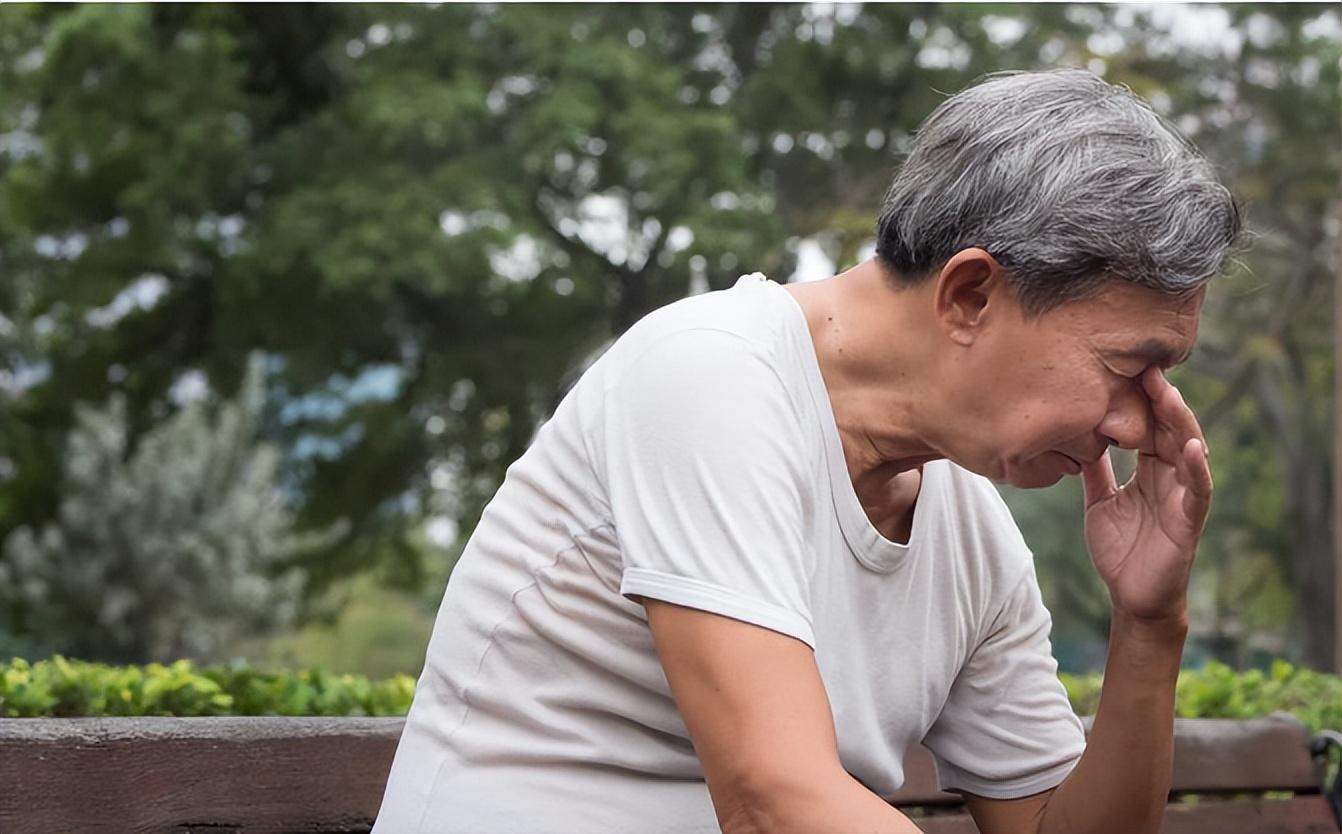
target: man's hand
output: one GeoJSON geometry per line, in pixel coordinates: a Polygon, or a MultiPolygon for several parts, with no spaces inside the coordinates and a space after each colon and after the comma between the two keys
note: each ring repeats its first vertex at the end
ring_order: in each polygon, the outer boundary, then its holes
{"type": "Polygon", "coordinates": [[[1177,389],[1166,380],[1161,370],[1153,366],[1142,372],[1141,385],[1150,401],[1153,419],[1149,436],[1140,451],[1135,475],[1122,487],[1117,486],[1108,450],[1099,460],[1083,467],[1082,476],[1085,498],[1085,537],[1092,561],[1110,591],[1113,607],[1145,621],[1185,617],[1187,587],[1196,548],[1211,505],[1212,481],[1206,444],[1199,424],[1177,389]]]}
{"type": "Polygon", "coordinates": [[[1140,443],[1137,469],[1128,483],[1118,488],[1108,453],[1082,469],[1086,508],[1085,535],[1091,558],[1110,591],[1113,613],[1102,695],[1082,759],[1046,802],[1038,825],[1038,834],[1155,834],[1161,827],[1172,776],[1175,689],[1187,626],[1186,590],[1196,549],[1210,507],[1212,482],[1205,441],[1197,420],[1159,368],[1149,366],[1139,378],[1152,412],[1147,437],[1140,443]]]}

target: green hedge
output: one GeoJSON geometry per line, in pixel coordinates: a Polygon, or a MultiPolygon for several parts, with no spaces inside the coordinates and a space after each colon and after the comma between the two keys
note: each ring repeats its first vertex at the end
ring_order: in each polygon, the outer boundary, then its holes
{"type": "MultiPolygon", "coordinates": [[[[189,661],[120,667],[56,658],[31,664],[17,657],[0,673],[0,717],[183,715],[405,715],[412,699],[415,679],[405,674],[373,683],[361,675],[337,675],[318,668],[287,673],[266,673],[241,662],[197,668],[189,661]]],[[[1269,671],[1236,672],[1223,664],[1209,663],[1201,671],[1182,671],[1178,684],[1176,710],[1180,717],[1248,718],[1282,710],[1296,716],[1314,732],[1326,728],[1342,728],[1342,679],[1277,661],[1269,671]]],[[[1093,714],[1098,704],[1101,680],[1099,675],[1065,675],[1060,676],[1078,714],[1093,714]]]]}
{"type": "Polygon", "coordinates": [[[145,666],[114,666],[71,660],[59,656],[32,664],[15,657],[0,676],[0,717],[144,716],[149,715],[202,716],[233,715],[405,715],[413,695],[415,679],[405,674],[372,683],[363,675],[333,674],[318,668],[285,673],[266,673],[241,662],[197,668],[187,659],[166,666],[156,663],[145,666]]]}
{"type": "MultiPolygon", "coordinates": [[[[1240,672],[1218,662],[1208,662],[1201,671],[1185,670],[1180,672],[1176,693],[1176,716],[1185,717],[1244,719],[1281,711],[1294,715],[1314,733],[1324,729],[1342,729],[1342,678],[1295,666],[1283,660],[1275,660],[1267,673],[1256,669],[1240,672]]],[[[1101,675],[1062,675],[1062,679],[1074,708],[1080,714],[1094,714],[1099,703],[1101,675]]]]}

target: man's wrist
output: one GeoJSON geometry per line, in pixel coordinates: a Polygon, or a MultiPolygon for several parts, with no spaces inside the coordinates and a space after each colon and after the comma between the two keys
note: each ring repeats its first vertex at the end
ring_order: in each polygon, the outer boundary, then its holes
{"type": "Polygon", "coordinates": [[[1121,636],[1142,642],[1183,644],[1189,631],[1189,620],[1186,607],[1159,617],[1137,616],[1115,605],[1111,613],[1110,640],[1121,636]]]}
{"type": "Polygon", "coordinates": [[[1112,695],[1122,693],[1119,700],[1144,699],[1166,692],[1157,699],[1172,698],[1189,626],[1186,611],[1157,618],[1136,616],[1115,606],[1112,612],[1108,654],[1105,671],[1105,691],[1112,695]]]}

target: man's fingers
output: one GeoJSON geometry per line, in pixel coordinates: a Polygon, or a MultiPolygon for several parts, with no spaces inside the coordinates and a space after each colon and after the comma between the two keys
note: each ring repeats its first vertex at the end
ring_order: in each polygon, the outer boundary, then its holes
{"type": "Polygon", "coordinates": [[[1205,444],[1197,439],[1189,439],[1182,449],[1182,461],[1187,477],[1183,502],[1183,510],[1196,529],[1200,533],[1203,527],[1210,508],[1213,485],[1211,472],[1205,444]]]}
{"type": "Polygon", "coordinates": [[[1113,495],[1117,490],[1116,480],[1112,466],[1109,450],[1107,448],[1096,462],[1083,464],[1081,472],[1085,502],[1087,510],[1096,503],[1113,495]]]}
{"type": "Polygon", "coordinates": [[[1201,427],[1192,411],[1188,408],[1180,392],[1167,380],[1159,369],[1152,365],[1142,376],[1143,386],[1151,402],[1154,424],[1152,431],[1156,455],[1168,463],[1177,466],[1188,441],[1194,439],[1199,441],[1201,450],[1207,447],[1201,427]]]}

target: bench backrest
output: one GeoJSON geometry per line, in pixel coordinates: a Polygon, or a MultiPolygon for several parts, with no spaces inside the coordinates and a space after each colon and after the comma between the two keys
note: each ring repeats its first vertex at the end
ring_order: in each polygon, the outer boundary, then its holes
{"type": "MultiPolygon", "coordinates": [[[[0,719],[0,830],[32,833],[101,830],[178,831],[206,829],[261,833],[366,831],[376,814],[404,719],[398,718],[249,717],[189,718],[0,719]]],[[[1309,757],[1306,732],[1293,718],[1281,715],[1245,721],[1177,720],[1173,795],[1200,794],[1198,804],[1171,803],[1164,830],[1170,834],[1264,834],[1335,834],[1339,829],[1320,790],[1320,777],[1309,757]],[[1225,798],[1235,794],[1292,791],[1293,799],[1225,798]]],[[[902,808],[918,808],[918,824],[929,834],[972,834],[976,831],[957,795],[938,791],[930,754],[919,747],[906,761],[907,782],[892,801],[902,808]]]]}

